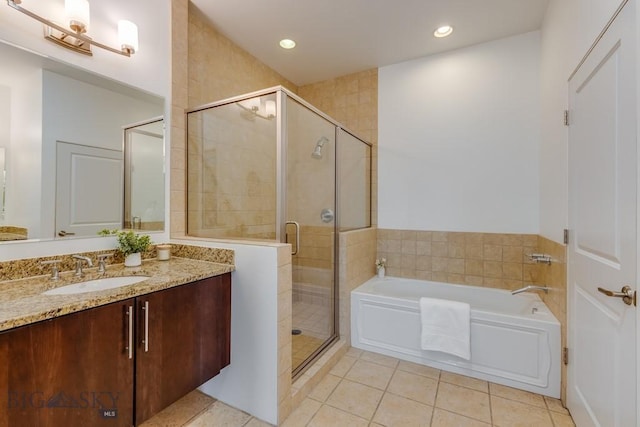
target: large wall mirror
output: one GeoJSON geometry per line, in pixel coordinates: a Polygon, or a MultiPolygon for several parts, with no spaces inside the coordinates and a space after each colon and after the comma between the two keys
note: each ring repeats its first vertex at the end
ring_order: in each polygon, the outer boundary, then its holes
{"type": "Polygon", "coordinates": [[[94,237],[104,228],[137,228],[143,230],[164,230],[164,132],[163,127],[164,99],[22,49],[0,43],[0,149],[4,154],[1,210],[5,214],[0,217],[0,240],[72,238],[77,237],[94,237]]]}

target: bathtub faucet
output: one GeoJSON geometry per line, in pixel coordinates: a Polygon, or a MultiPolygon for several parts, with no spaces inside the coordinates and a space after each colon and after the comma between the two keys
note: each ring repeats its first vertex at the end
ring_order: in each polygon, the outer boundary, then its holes
{"type": "Polygon", "coordinates": [[[539,290],[546,292],[544,293],[548,293],[549,289],[547,286],[528,285],[524,287],[513,291],[512,290],[512,295],[515,295],[524,292],[539,290]]]}

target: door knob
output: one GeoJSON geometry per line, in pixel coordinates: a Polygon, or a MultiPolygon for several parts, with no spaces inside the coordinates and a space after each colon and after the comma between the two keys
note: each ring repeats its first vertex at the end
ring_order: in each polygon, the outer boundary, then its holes
{"type": "Polygon", "coordinates": [[[636,305],[636,291],[632,290],[630,286],[626,285],[622,287],[620,292],[611,291],[598,286],[598,291],[610,297],[617,297],[622,298],[624,303],[628,305],[636,305]]]}

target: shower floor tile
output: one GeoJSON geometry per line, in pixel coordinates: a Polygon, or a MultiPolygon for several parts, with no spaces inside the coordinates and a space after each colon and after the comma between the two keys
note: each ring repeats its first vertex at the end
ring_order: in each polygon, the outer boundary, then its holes
{"type": "Polygon", "coordinates": [[[298,366],[312,354],[316,350],[321,346],[324,340],[308,335],[301,334],[292,336],[292,366],[294,369],[298,366]]]}
{"type": "Polygon", "coordinates": [[[303,302],[297,302],[293,301],[293,315],[292,324],[294,329],[300,329],[304,335],[313,336],[325,340],[331,335],[333,316],[330,307],[303,302]]]}

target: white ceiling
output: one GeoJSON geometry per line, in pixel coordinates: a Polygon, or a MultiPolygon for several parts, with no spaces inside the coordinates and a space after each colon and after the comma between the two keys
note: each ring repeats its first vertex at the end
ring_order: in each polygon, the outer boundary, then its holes
{"type": "Polygon", "coordinates": [[[539,29],[549,0],[240,0],[191,0],[193,4],[207,16],[214,28],[266,64],[297,85],[302,85],[441,52],[539,29]],[[445,23],[454,26],[454,33],[446,39],[435,39],[432,34],[435,28],[445,23]],[[297,47],[289,51],[280,48],[277,43],[285,37],[297,41],[297,47]]]}

